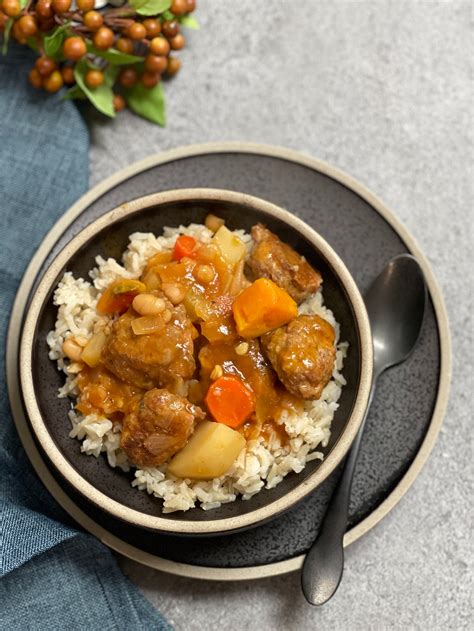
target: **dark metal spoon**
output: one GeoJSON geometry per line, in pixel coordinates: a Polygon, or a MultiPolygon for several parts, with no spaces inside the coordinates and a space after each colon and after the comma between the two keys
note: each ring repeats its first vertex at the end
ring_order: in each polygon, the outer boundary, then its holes
{"type": "Polygon", "coordinates": [[[353,476],[365,423],[373,397],[378,377],[388,368],[400,363],[407,359],[417,342],[423,319],[426,297],[426,288],[421,268],[415,258],[409,255],[401,255],[392,259],[373,283],[366,294],[365,301],[372,330],[374,353],[374,369],[372,387],[365,416],[346,460],[341,478],[331,499],[317,538],[306,556],[302,570],[301,582],[304,595],[310,604],[321,605],[328,601],[336,592],[342,577],[344,563],[343,538],[347,528],[349,502],[353,476]]]}

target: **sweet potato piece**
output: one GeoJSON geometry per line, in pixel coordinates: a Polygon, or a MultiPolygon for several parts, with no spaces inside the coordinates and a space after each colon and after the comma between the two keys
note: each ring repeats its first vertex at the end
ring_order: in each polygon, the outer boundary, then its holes
{"type": "Polygon", "coordinates": [[[289,322],[297,316],[297,305],[287,292],[279,287],[272,280],[265,278],[260,278],[238,295],[233,304],[233,312],[239,335],[248,339],[258,337],[289,322]]]}

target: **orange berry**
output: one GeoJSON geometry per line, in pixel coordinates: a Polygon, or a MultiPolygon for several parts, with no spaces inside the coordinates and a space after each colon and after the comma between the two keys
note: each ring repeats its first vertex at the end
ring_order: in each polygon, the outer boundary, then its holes
{"type": "Polygon", "coordinates": [[[168,60],[167,75],[171,77],[176,75],[179,71],[181,67],[181,63],[180,60],[175,57],[169,57],[168,60]]]}
{"type": "Polygon", "coordinates": [[[42,87],[42,78],[40,74],[36,68],[32,68],[29,73],[29,80],[32,86],[38,89],[42,87]]]}
{"type": "Polygon", "coordinates": [[[137,73],[135,69],[131,68],[124,68],[120,73],[119,78],[119,82],[122,86],[126,88],[130,88],[134,86],[137,80],[137,73]]]}
{"type": "Polygon", "coordinates": [[[170,45],[168,41],[163,37],[156,37],[151,40],[150,47],[150,52],[156,55],[167,56],[170,50],[170,45]]]}
{"type": "Polygon", "coordinates": [[[117,41],[115,45],[116,48],[121,52],[127,54],[133,54],[134,50],[134,46],[133,41],[128,38],[121,37],[117,41]]]}
{"type": "Polygon", "coordinates": [[[46,56],[42,56],[37,59],[35,63],[35,66],[40,75],[43,77],[49,76],[57,67],[56,62],[51,58],[46,56]]]}
{"type": "Polygon", "coordinates": [[[113,101],[113,105],[116,112],[122,111],[126,106],[126,104],[125,100],[122,96],[118,94],[114,94],[113,101]]]}
{"type": "Polygon", "coordinates": [[[173,14],[177,16],[181,16],[185,14],[189,11],[188,6],[187,0],[173,0],[170,9],[173,14]]]}
{"type": "Polygon", "coordinates": [[[9,17],[17,17],[21,12],[21,8],[19,0],[3,0],[1,10],[9,17]]]}
{"type": "Polygon", "coordinates": [[[135,40],[140,40],[146,38],[146,28],[142,23],[138,22],[133,22],[127,30],[127,34],[130,39],[135,40]]]}
{"type": "Polygon", "coordinates": [[[182,49],[185,45],[185,40],[184,36],[180,33],[177,34],[177,35],[169,40],[170,45],[171,49],[175,50],[179,50],[182,49]]]}
{"type": "Polygon", "coordinates": [[[160,74],[151,72],[144,72],[141,78],[143,85],[147,88],[151,88],[155,86],[161,79],[161,78],[160,74]]]}
{"type": "Polygon", "coordinates": [[[83,18],[83,22],[86,27],[92,30],[96,30],[102,26],[104,22],[104,18],[100,12],[93,10],[86,12],[83,18]]]}
{"type": "Polygon", "coordinates": [[[143,21],[143,25],[146,31],[146,36],[149,40],[153,38],[160,34],[161,30],[161,25],[160,21],[154,18],[148,18],[143,21]]]}
{"type": "Polygon", "coordinates": [[[66,58],[71,61],[76,61],[82,58],[86,54],[87,50],[86,44],[83,38],[79,36],[73,36],[68,38],[64,41],[63,48],[63,53],[66,58]]]}
{"type": "Polygon", "coordinates": [[[21,44],[25,44],[27,43],[27,39],[24,35],[19,27],[18,21],[14,21],[11,32],[12,36],[17,42],[21,44]]]}
{"type": "Polygon", "coordinates": [[[168,38],[174,37],[174,36],[178,34],[179,30],[179,25],[177,21],[175,20],[169,20],[171,21],[167,21],[163,22],[162,27],[162,31],[164,35],[168,38]]]}
{"type": "Polygon", "coordinates": [[[34,17],[30,15],[24,15],[19,18],[18,23],[19,28],[25,37],[31,37],[35,35],[38,31],[38,26],[36,21],[34,17]]]}
{"type": "Polygon", "coordinates": [[[93,43],[96,48],[100,50],[106,50],[112,46],[114,42],[114,33],[110,28],[105,26],[101,26],[95,33],[93,37],[93,43]]]}
{"type": "Polygon", "coordinates": [[[144,65],[146,70],[152,73],[160,73],[160,74],[166,70],[168,63],[168,61],[166,57],[149,54],[146,56],[144,65]]]}
{"type": "Polygon", "coordinates": [[[75,83],[74,71],[72,66],[66,65],[61,68],[61,72],[64,84],[69,85],[71,85],[75,83]]]}
{"type": "Polygon", "coordinates": [[[85,76],[85,82],[87,86],[93,89],[98,87],[103,84],[104,80],[104,75],[101,71],[92,69],[87,72],[85,76]]]}
{"type": "Polygon", "coordinates": [[[85,12],[94,9],[95,4],[95,0],[76,0],[77,8],[81,11],[85,12]]]}
{"type": "Polygon", "coordinates": [[[50,75],[43,80],[43,86],[46,91],[51,93],[55,93],[59,91],[63,85],[63,79],[61,74],[58,70],[54,70],[50,75]]]}
{"type": "Polygon", "coordinates": [[[36,5],[35,10],[38,15],[43,18],[51,18],[53,15],[52,4],[52,0],[38,0],[36,5]]]}
{"type": "Polygon", "coordinates": [[[52,7],[55,13],[60,14],[68,12],[71,8],[72,0],[52,0],[52,7]]]}

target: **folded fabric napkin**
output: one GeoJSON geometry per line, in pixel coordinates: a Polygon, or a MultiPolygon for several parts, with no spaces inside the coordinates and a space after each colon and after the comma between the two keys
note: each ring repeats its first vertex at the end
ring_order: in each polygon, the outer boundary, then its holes
{"type": "MultiPolygon", "coordinates": [[[[4,377],[0,382],[0,585],[0,629],[20,629],[102,629],[170,629],[169,625],[122,574],[111,552],[95,539],[81,532],[56,503],[37,478],[20,444],[10,413],[4,377]]],[[[12,46],[7,57],[0,57],[0,230],[3,239],[0,249],[0,322],[2,349],[0,360],[3,376],[6,334],[12,303],[24,270],[44,235],[62,213],[88,189],[88,132],[83,120],[72,103],[38,93],[27,85],[26,76],[34,61],[29,51],[12,46]]]]}

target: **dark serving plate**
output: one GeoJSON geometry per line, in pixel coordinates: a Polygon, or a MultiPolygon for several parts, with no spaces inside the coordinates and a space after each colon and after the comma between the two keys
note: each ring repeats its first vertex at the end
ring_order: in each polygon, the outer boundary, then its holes
{"type": "Polygon", "coordinates": [[[361,297],[353,280],[330,246],[305,224],[286,211],[257,198],[223,190],[207,189],[184,189],[143,197],[121,206],[97,220],[66,245],[47,271],[37,289],[29,308],[23,331],[21,353],[21,384],[28,415],[38,440],[58,470],[77,490],[104,510],[132,524],[174,534],[220,534],[256,525],[273,518],[313,491],[335,468],[347,452],[365,413],[372,375],[372,346],[367,314],[361,297]],[[324,452],[326,458],[309,462],[300,474],[290,473],[273,490],[264,489],[247,501],[238,500],[207,511],[197,508],[184,512],[162,513],[162,500],[132,487],[133,472],[128,473],[109,467],[105,454],[96,458],[83,456],[80,442],[69,437],[68,413],[71,403],[69,399],[58,399],[56,394],[65,379],[48,356],[47,335],[54,327],[58,312],[52,298],[58,282],[66,269],[77,278],[88,278],[88,273],[95,265],[96,256],[120,258],[128,244],[130,234],[137,232],[162,233],[164,227],[203,223],[209,211],[222,217],[230,229],[244,228],[247,232],[261,221],[293,247],[322,273],[325,304],[331,308],[341,326],[342,338],[350,344],[343,372],[348,384],[344,387],[331,427],[331,438],[324,452]]]}
{"type": "Polygon", "coordinates": [[[410,359],[382,376],[369,417],[354,481],[346,543],[350,543],[369,530],[389,512],[413,482],[431,450],[440,427],[447,399],[450,371],[450,344],[443,301],[428,263],[409,233],[377,199],[358,183],[325,164],[289,151],[255,146],[225,144],[220,146],[187,148],[151,159],[124,171],[93,190],[70,211],[63,223],[46,238],[41,253],[31,267],[19,293],[9,336],[9,389],[17,427],[32,461],[51,492],[79,522],[114,548],[138,561],[182,574],[212,578],[249,577],[288,571],[297,567],[318,530],[318,525],[337,477],[336,472],[302,503],[272,522],[244,532],[219,537],[184,540],[180,537],[161,536],[129,525],[96,510],[90,502],[74,493],[61,477],[55,474],[56,480],[46,471],[46,458],[38,454],[20,404],[16,385],[18,332],[22,313],[32,289],[32,273],[40,279],[52,259],[79,230],[121,202],[161,190],[184,187],[210,187],[241,191],[261,197],[292,210],[312,226],[330,243],[345,262],[361,291],[365,290],[390,257],[409,251],[420,260],[427,279],[430,295],[420,342],[410,359]]]}

